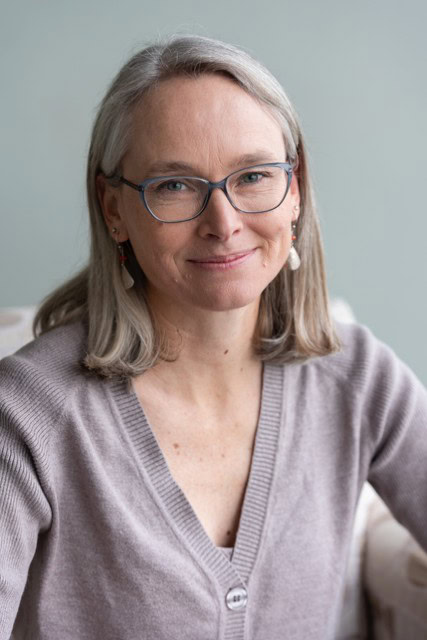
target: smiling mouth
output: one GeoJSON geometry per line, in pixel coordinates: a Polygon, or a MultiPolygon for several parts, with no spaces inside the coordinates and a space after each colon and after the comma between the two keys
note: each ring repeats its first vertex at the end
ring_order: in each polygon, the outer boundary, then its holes
{"type": "Polygon", "coordinates": [[[230,254],[224,255],[210,256],[205,258],[195,259],[190,259],[189,262],[200,264],[208,264],[229,263],[234,262],[240,259],[250,255],[254,253],[255,249],[251,249],[253,250],[249,250],[237,253],[230,254]]]}
{"type": "Polygon", "coordinates": [[[240,265],[248,259],[255,253],[256,249],[252,249],[250,250],[224,255],[215,255],[197,259],[190,259],[189,262],[202,268],[209,269],[225,269],[240,265]]]}

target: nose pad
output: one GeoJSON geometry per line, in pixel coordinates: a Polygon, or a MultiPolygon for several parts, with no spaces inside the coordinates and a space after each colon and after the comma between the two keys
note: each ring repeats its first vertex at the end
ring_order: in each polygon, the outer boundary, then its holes
{"type": "Polygon", "coordinates": [[[219,188],[214,188],[211,193],[210,198],[205,210],[200,218],[199,230],[202,235],[220,238],[222,240],[227,239],[241,230],[243,223],[242,214],[233,207],[223,189],[219,188]]]}

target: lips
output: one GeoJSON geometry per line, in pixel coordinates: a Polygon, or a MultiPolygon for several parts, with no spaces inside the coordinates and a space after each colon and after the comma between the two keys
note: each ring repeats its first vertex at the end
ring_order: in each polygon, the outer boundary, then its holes
{"type": "Polygon", "coordinates": [[[225,272],[233,269],[237,269],[246,262],[249,261],[256,251],[256,249],[247,250],[221,255],[214,255],[198,258],[190,259],[189,261],[195,269],[213,272],[225,272]]]}
{"type": "Polygon", "coordinates": [[[231,263],[239,260],[244,257],[254,253],[255,249],[250,249],[252,250],[247,250],[224,255],[215,255],[202,258],[192,259],[188,261],[199,264],[222,264],[231,263]]]}

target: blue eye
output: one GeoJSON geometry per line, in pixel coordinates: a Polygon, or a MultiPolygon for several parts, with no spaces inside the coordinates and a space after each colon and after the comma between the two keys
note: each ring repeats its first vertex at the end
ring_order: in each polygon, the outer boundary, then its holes
{"type": "Polygon", "coordinates": [[[185,189],[186,187],[182,182],[174,181],[170,181],[168,182],[163,183],[158,187],[161,188],[166,188],[167,190],[176,192],[185,189]]]}
{"type": "Polygon", "coordinates": [[[242,182],[248,183],[255,183],[259,181],[262,177],[262,174],[258,172],[254,172],[250,173],[247,173],[242,176],[242,182]]]}

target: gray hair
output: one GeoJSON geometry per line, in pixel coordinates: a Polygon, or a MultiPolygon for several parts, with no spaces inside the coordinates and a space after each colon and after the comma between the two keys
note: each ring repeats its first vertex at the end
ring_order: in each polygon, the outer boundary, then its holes
{"type": "Polygon", "coordinates": [[[116,244],[107,229],[98,197],[96,182],[98,175],[112,176],[119,171],[122,159],[128,148],[134,109],[144,94],[162,80],[181,75],[195,77],[207,73],[224,73],[249,94],[268,108],[281,127],[289,161],[293,164],[298,180],[301,199],[295,246],[301,258],[301,267],[293,272],[285,266],[262,293],[254,349],[260,359],[278,363],[289,362],[327,354],[337,350],[339,346],[330,317],[321,237],[308,168],[305,146],[295,111],[280,84],[265,67],[239,48],[210,38],[191,35],[175,37],[148,47],[134,55],[117,74],[100,105],[93,129],[87,168],[87,194],[91,225],[91,252],[88,266],[50,295],[42,305],[35,319],[34,330],[37,335],[54,327],[78,320],[85,321],[88,329],[88,349],[84,364],[102,376],[135,376],[150,368],[162,357],[167,357],[167,346],[155,325],[146,299],[143,273],[132,289],[125,290],[122,284],[116,244]]]}

